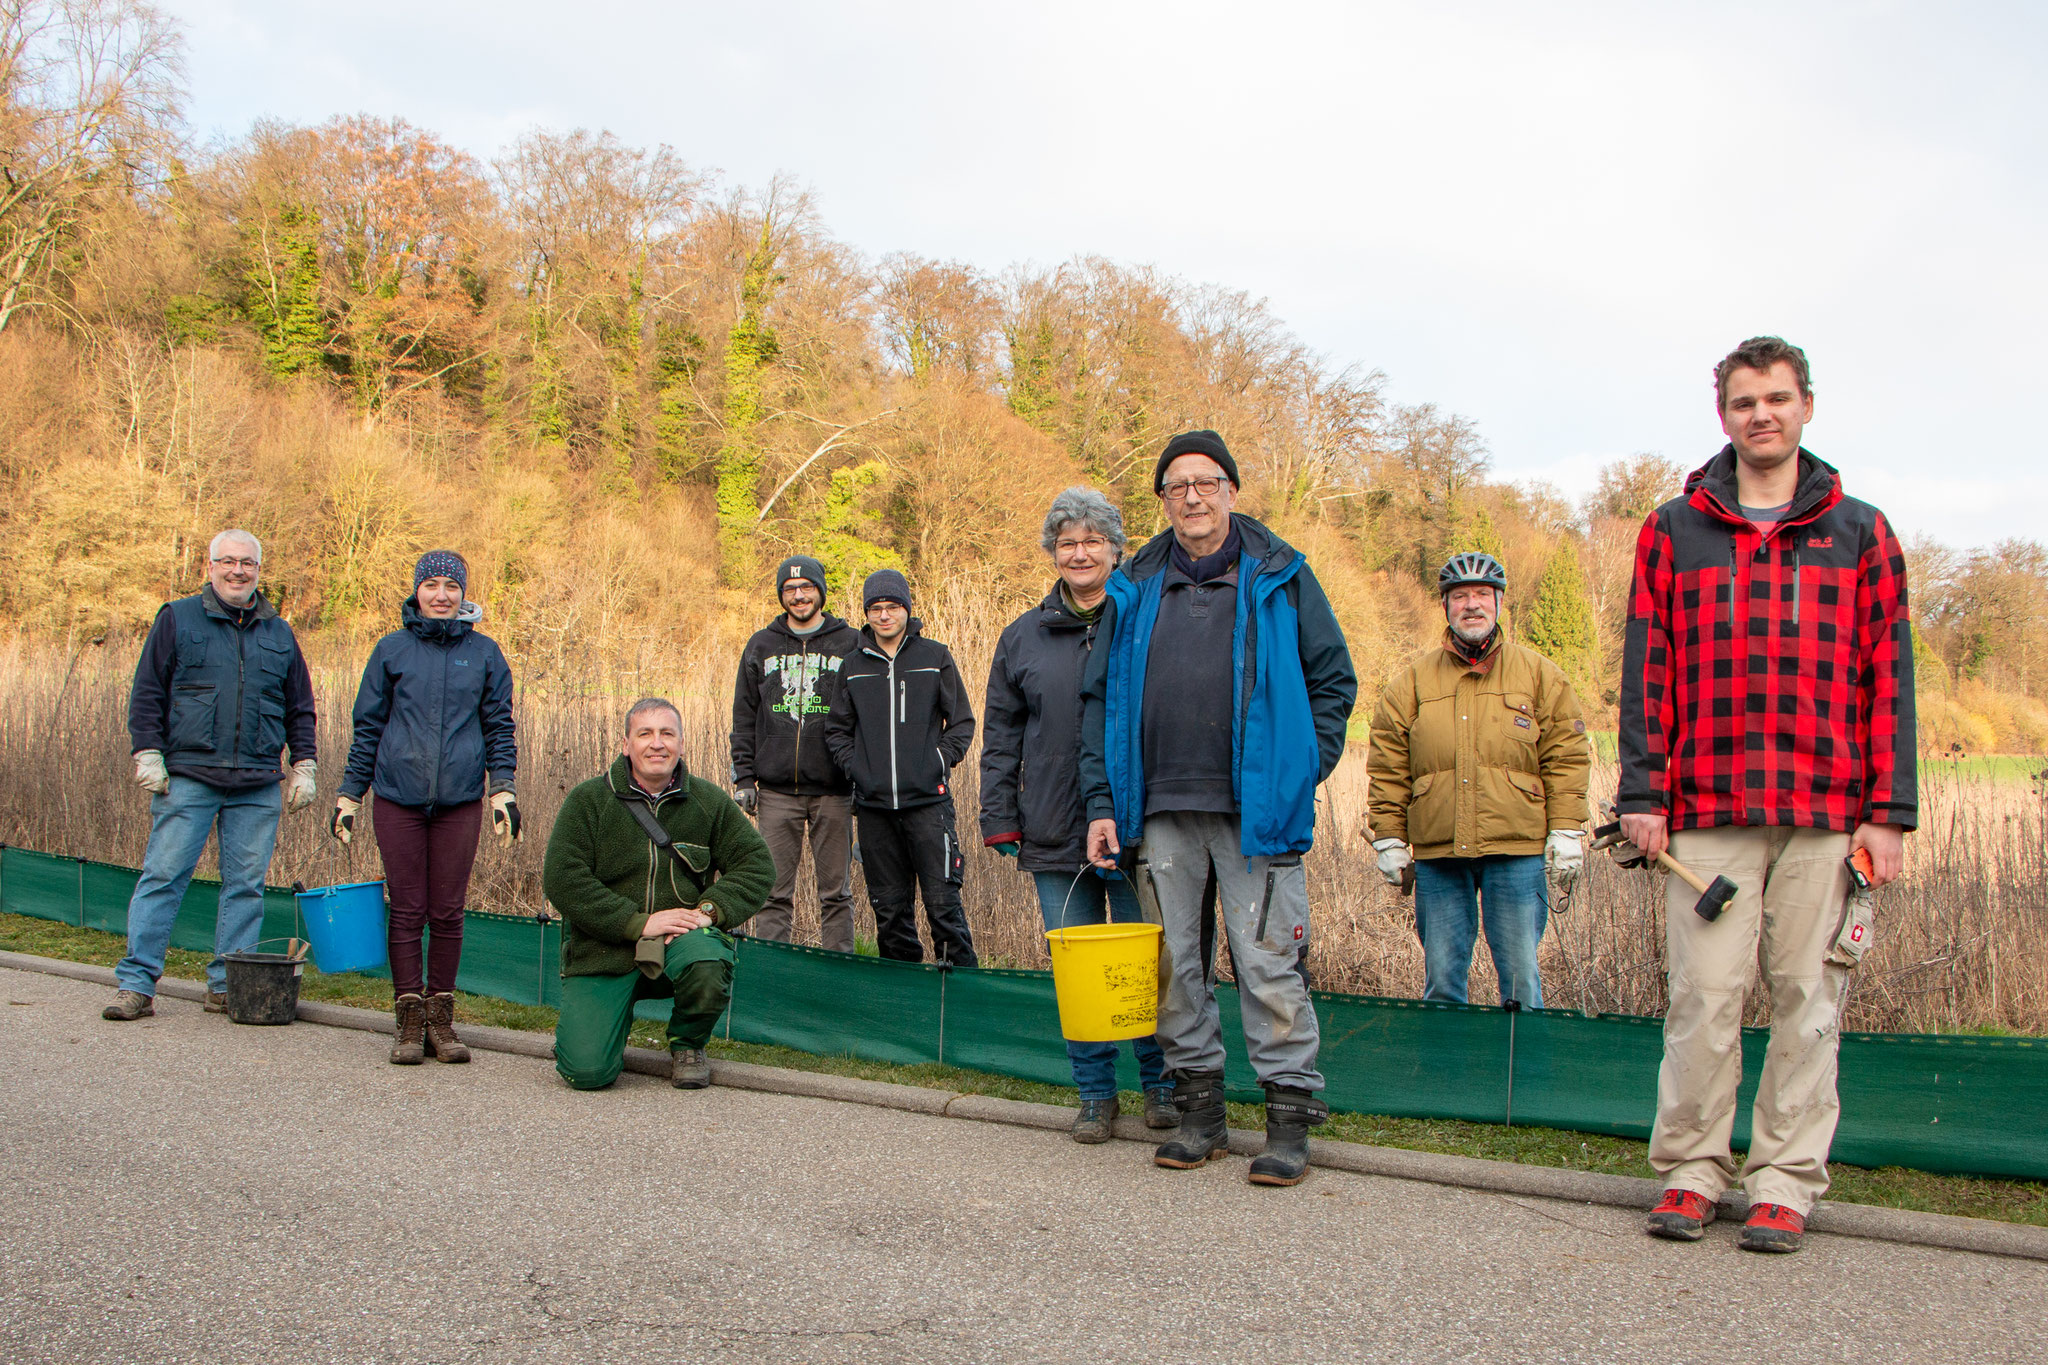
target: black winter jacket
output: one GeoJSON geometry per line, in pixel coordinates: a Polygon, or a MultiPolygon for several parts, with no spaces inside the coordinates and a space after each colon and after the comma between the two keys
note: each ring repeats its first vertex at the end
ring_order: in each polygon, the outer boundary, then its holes
{"type": "Polygon", "coordinates": [[[1086,622],[1071,610],[1057,586],[1040,605],[1024,613],[1004,630],[992,659],[983,718],[980,827],[985,844],[1019,840],[1018,866],[1025,871],[1072,872],[1084,867],[1087,821],[1079,780],[1083,709],[1082,682],[1101,618],[1086,622]]]}
{"type": "Polygon", "coordinates": [[[846,794],[851,784],[825,744],[825,721],[839,695],[844,661],[860,646],[860,634],[841,619],[826,613],[819,628],[806,636],[791,631],[785,614],[751,636],[740,663],[734,690],[731,740],[732,780],[735,787],[758,786],[790,795],[846,794]]]}
{"type": "Polygon", "coordinates": [[[971,703],[948,648],[921,636],[921,622],[912,618],[894,659],[876,645],[871,628],[862,628],[859,647],[843,667],[840,693],[826,722],[826,742],[835,762],[851,778],[855,804],[874,808],[903,809],[950,799],[949,770],[964,759],[976,728],[971,703]]]}
{"type": "Polygon", "coordinates": [[[310,674],[291,628],[259,590],[248,607],[236,609],[223,604],[209,583],[199,593],[161,607],[137,661],[128,719],[133,751],[161,750],[168,771],[230,791],[258,789],[280,779],[280,749],[288,746],[293,763],[316,758],[316,714],[310,674]]]}
{"type": "Polygon", "coordinates": [[[488,793],[514,790],[516,771],[512,676],[498,644],[474,629],[482,609],[466,601],[455,619],[425,619],[409,596],[400,609],[405,628],[386,635],[377,643],[364,670],[353,712],[353,738],[339,794],[359,801],[368,789],[380,799],[411,807],[447,807],[480,800],[488,793]]]}

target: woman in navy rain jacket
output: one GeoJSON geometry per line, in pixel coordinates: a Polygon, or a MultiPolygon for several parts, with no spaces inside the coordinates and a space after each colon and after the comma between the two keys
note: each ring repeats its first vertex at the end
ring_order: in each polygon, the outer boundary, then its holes
{"type": "Polygon", "coordinates": [[[442,1062],[467,1062],[470,1055],[452,1029],[453,994],[460,957],[465,902],[487,796],[494,831],[506,847],[518,836],[520,820],[515,795],[516,754],[510,669],[499,645],[475,629],[482,609],[465,599],[467,567],[460,554],[443,550],[422,555],[415,568],[413,593],[401,605],[404,628],[380,639],[366,666],[353,710],[353,739],[331,827],[335,837],[347,845],[366,791],[375,790],[374,832],[384,867],[389,910],[388,940],[397,1027],[391,1062],[418,1065],[429,1050],[442,1062]],[[422,930],[432,927],[423,962],[422,930]]]}

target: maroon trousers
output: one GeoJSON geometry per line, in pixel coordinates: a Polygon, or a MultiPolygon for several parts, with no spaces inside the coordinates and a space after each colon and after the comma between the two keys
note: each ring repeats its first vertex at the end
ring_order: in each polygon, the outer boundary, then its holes
{"type": "Polygon", "coordinates": [[[432,993],[453,992],[460,958],[467,887],[477,852],[484,802],[478,801],[450,807],[425,808],[402,805],[379,798],[372,803],[373,828],[384,867],[389,910],[388,945],[394,994],[422,992],[422,930],[432,926],[425,966],[426,990],[432,993]]]}

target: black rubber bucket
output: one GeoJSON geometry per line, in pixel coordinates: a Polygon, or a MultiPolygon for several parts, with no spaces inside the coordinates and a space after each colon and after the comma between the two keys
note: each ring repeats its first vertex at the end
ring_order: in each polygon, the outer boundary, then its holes
{"type": "Polygon", "coordinates": [[[254,1025],[284,1025],[294,1022],[304,959],[285,954],[248,951],[223,954],[226,976],[226,1013],[234,1023],[254,1025]]]}

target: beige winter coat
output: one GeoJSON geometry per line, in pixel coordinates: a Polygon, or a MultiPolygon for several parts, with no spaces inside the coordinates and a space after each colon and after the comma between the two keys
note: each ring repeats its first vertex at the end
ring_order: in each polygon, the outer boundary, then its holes
{"type": "Polygon", "coordinates": [[[1443,645],[1419,657],[1389,682],[1372,719],[1369,753],[1369,823],[1372,839],[1399,838],[1410,844],[1417,859],[1540,854],[1549,831],[1582,829],[1588,817],[1587,793],[1591,756],[1578,701],[1560,668],[1532,649],[1503,642],[1475,664],[1454,653],[1448,630],[1443,645]]]}

